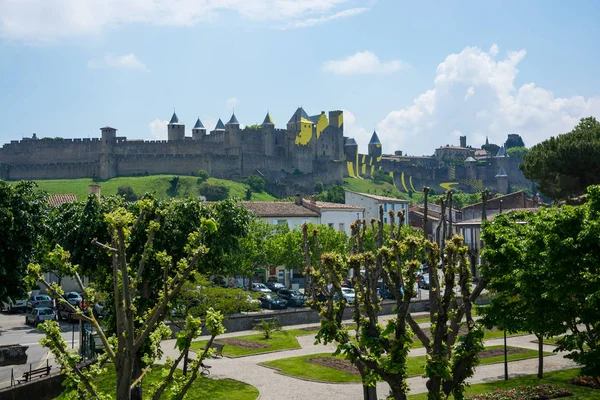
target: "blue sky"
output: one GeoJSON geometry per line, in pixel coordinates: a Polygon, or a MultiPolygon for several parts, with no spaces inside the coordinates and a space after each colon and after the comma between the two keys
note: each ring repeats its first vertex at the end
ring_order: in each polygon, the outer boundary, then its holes
{"type": "Polygon", "coordinates": [[[345,135],[355,137],[363,152],[375,127],[387,154],[399,149],[411,155],[431,154],[438,145],[458,144],[458,136],[467,135],[469,144],[480,146],[488,135],[491,142],[502,143],[508,133],[520,133],[528,146],[571,129],[582,116],[600,116],[600,81],[598,77],[600,26],[600,1],[423,1],[375,0],[178,0],[97,1],[79,0],[0,0],[0,144],[36,133],[40,137],[99,137],[100,126],[111,125],[127,138],[166,139],[166,123],[175,108],[189,133],[198,115],[210,130],[218,118],[229,119],[233,107],[241,124],[260,123],[268,110],[282,129],[299,104],[310,114],[336,109],[345,110],[345,135]]]}

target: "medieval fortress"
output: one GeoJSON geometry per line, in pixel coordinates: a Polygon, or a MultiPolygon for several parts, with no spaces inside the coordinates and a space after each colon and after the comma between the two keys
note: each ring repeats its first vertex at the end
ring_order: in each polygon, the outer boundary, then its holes
{"type": "Polygon", "coordinates": [[[503,147],[494,155],[467,146],[465,137],[460,138],[460,146],[443,146],[436,149],[434,155],[421,157],[402,155],[401,150],[389,155],[383,153],[382,145],[374,131],[368,146],[368,154],[360,154],[355,139],[343,136],[343,111],[332,111],[310,116],[300,106],[290,118],[285,129],[277,129],[268,112],[261,125],[247,126],[242,130],[234,113],[225,125],[220,119],[209,133],[198,117],[190,136],[186,136],[185,126],[174,113],[167,127],[167,140],[157,141],[129,140],[124,136],[117,136],[117,129],[108,126],[101,128],[101,138],[86,139],[39,138],[35,136],[6,144],[0,149],[0,180],[21,180],[91,178],[104,180],[119,176],[131,176],[153,174],[195,175],[202,169],[207,171],[212,177],[239,180],[253,174],[262,176],[267,183],[269,190],[282,197],[299,192],[311,192],[316,181],[321,180],[324,185],[341,184],[344,177],[369,178],[379,169],[392,177],[397,188],[408,193],[422,190],[422,186],[430,186],[440,191],[450,188],[471,192],[479,191],[486,187],[504,194],[511,189],[530,188],[531,184],[518,169],[519,160],[509,158],[503,147]]]}

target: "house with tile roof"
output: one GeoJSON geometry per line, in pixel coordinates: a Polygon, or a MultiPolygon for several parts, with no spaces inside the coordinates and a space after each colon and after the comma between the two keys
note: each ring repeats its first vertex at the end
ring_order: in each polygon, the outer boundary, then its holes
{"type": "MultiPolygon", "coordinates": [[[[345,204],[355,206],[364,207],[364,217],[368,222],[373,218],[379,219],[379,207],[382,206],[384,213],[384,223],[390,223],[388,212],[391,210],[396,212],[403,211],[405,216],[404,224],[408,226],[409,205],[409,201],[401,199],[394,198],[345,190],[345,204]]],[[[399,223],[399,218],[395,216],[395,224],[399,223]]]]}

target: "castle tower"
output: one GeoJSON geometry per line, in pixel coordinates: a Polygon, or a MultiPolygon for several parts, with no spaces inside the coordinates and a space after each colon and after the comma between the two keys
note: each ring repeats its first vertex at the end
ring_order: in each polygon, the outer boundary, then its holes
{"type": "Polygon", "coordinates": [[[100,128],[101,130],[101,135],[103,144],[107,144],[107,143],[115,141],[117,129],[107,126],[100,128]]]}
{"type": "Polygon", "coordinates": [[[185,125],[180,122],[175,112],[174,112],[172,117],[167,127],[168,131],[168,141],[175,141],[184,140],[185,132],[185,125]]]}
{"type": "Polygon", "coordinates": [[[275,126],[272,118],[268,111],[261,126],[264,133],[264,150],[266,156],[272,156],[274,153],[274,134],[275,126]]]}
{"type": "Polygon", "coordinates": [[[216,133],[224,133],[225,131],[225,126],[220,118],[219,118],[215,127],[213,131],[211,131],[211,134],[216,133]]]}
{"type": "Polygon", "coordinates": [[[465,136],[461,136],[459,137],[460,143],[460,147],[466,148],[467,146],[467,137],[465,136]]]}
{"type": "Polygon", "coordinates": [[[225,125],[226,130],[239,129],[239,125],[240,125],[234,113],[232,113],[232,115],[230,119],[225,125]]]}
{"type": "Polygon", "coordinates": [[[476,165],[477,161],[472,157],[468,157],[468,158],[464,160],[464,164],[466,171],[466,178],[470,180],[474,180],[477,179],[476,176],[476,165]]]}
{"type": "Polygon", "coordinates": [[[117,129],[107,126],[101,128],[102,139],[101,144],[101,151],[99,169],[98,174],[100,179],[109,179],[117,176],[117,168],[116,157],[114,154],[114,148],[116,141],[116,133],[117,129]]]}
{"type": "Polygon", "coordinates": [[[343,125],[343,111],[339,110],[335,110],[333,111],[329,111],[329,128],[335,128],[339,131],[336,132],[335,149],[334,160],[340,160],[343,158],[345,150],[344,148],[343,125]]]}
{"type": "Polygon", "coordinates": [[[355,175],[358,176],[358,170],[359,172],[358,163],[358,145],[354,138],[346,138],[344,145],[344,151],[345,159],[347,163],[352,163],[352,168],[350,168],[350,164],[348,164],[348,170],[352,170],[355,175]]]}
{"type": "Polygon", "coordinates": [[[377,134],[376,131],[374,131],[368,145],[368,153],[370,157],[372,157],[374,163],[380,161],[382,156],[382,146],[377,134]]]}
{"type": "Polygon", "coordinates": [[[505,194],[509,193],[508,192],[508,177],[504,169],[505,168],[500,167],[499,172],[495,175],[498,193],[505,194]]]}
{"type": "Polygon", "coordinates": [[[227,142],[229,146],[233,146],[235,147],[239,146],[240,140],[240,125],[234,113],[233,112],[230,119],[225,125],[225,129],[228,134],[226,137],[227,142]]]}
{"type": "Polygon", "coordinates": [[[203,139],[206,135],[206,130],[199,118],[197,120],[192,130],[192,136],[193,140],[198,141],[203,139]]]}

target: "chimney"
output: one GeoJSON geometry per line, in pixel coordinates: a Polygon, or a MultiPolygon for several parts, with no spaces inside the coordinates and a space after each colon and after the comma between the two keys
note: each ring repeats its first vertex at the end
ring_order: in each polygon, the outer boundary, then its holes
{"type": "Polygon", "coordinates": [[[312,195],[310,199],[310,201],[312,204],[316,204],[316,196],[314,195],[312,195]]]}
{"type": "Polygon", "coordinates": [[[300,194],[296,194],[295,197],[295,204],[299,206],[302,206],[302,196],[300,194]]]}
{"type": "Polygon", "coordinates": [[[98,199],[100,199],[101,193],[101,186],[99,185],[88,185],[88,194],[92,194],[96,195],[98,199]]]}

